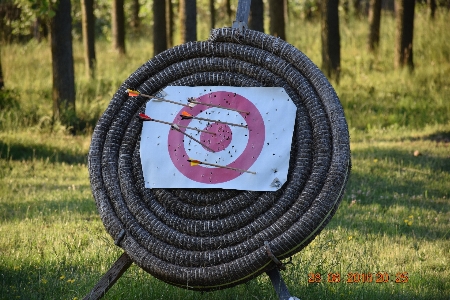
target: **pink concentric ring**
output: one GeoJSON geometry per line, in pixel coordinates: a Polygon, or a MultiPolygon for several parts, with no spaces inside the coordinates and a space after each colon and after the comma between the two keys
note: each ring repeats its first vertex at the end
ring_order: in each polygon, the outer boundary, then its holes
{"type": "MultiPolygon", "coordinates": [[[[264,145],[265,135],[265,127],[263,119],[256,106],[248,99],[233,92],[219,91],[207,94],[202,96],[197,99],[198,102],[207,103],[249,112],[251,114],[239,113],[246,121],[248,128],[248,142],[242,154],[231,163],[226,166],[229,167],[247,170],[252,166],[259,156],[264,145]]],[[[189,158],[185,148],[183,140],[188,138],[181,133],[175,130],[170,130],[168,138],[168,149],[170,157],[174,165],[183,175],[196,182],[208,184],[216,184],[226,182],[239,177],[242,173],[238,171],[216,167],[206,167],[199,165],[194,167],[187,161],[189,158]]],[[[193,117],[213,107],[199,104],[192,108],[182,108],[178,113],[173,123],[185,126],[189,126],[191,119],[182,120],[180,116],[183,111],[187,110],[193,117]]],[[[181,131],[185,132],[186,128],[180,128],[181,131]]],[[[198,160],[202,161],[202,158],[192,158],[198,160]]]]}

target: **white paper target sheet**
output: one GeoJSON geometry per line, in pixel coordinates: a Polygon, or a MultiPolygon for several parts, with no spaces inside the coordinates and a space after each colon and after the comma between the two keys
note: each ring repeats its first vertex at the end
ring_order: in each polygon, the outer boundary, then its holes
{"type": "Polygon", "coordinates": [[[240,87],[206,86],[193,87],[179,86],[169,86],[164,89],[164,99],[172,102],[153,100],[147,101],[143,123],[140,146],[140,154],[146,188],[214,188],[259,191],[276,191],[286,182],[296,113],[296,107],[283,88],[273,87],[240,87]]]}

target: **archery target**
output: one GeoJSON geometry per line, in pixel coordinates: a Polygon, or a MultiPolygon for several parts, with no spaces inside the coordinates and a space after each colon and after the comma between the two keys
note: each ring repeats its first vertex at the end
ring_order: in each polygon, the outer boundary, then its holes
{"type": "Polygon", "coordinates": [[[177,87],[165,88],[166,99],[174,100],[181,105],[160,101],[148,101],[145,112],[154,120],[167,122],[145,122],[141,138],[141,158],[146,188],[219,188],[262,191],[277,190],[286,181],[296,107],[282,88],[200,87],[177,87]],[[189,98],[194,99],[192,106],[187,106],[189,98]],[[170,124],[176,124],[177,129],[171,129],[170,124]],[[190,118],[183,118],[182,113],[188,114],[190,118]],[[199,162],[192,164],[187,160],[194,160],[199,162]],[[279,101],[284,98],[288,101],[279,101]]]}
{"type": "MultiPolygon", "coordinates": [[[[349,136],[344,113],[336,93],[320,70],[299,50],[280,39],[257,31],[220,28],[212,30],[209,41],[187,43],[167,50],[148,61],[128,77],[116,92],[93,132],[88,159],[91,186],[101,220],[115,244],[122,248],[139,267],[153,276],[169,284],[183,288],[205,291],[227,288],[246,282],[275,267],[274,257],[281,261],[304,249],[321,231],[334,215],[341,201],[351,168],[349,136]],[[181,109],[181,105],[150,101],[144,95],[157,95],[164,89],[167,93],[166,98],[186,104],[187,97],[198,97],[218,91],[235,92],[255,104],[264,121],[265,135],[264,145],[259,156],[250,169],[258,174],[243,174],[232,180],[219,184],[202,184],[189,179],[175,167],[169,155],[168,140],[170,125],[149,121],[142,121],[138,116],[145,111],[148,116],[171,124],[181,109]],[[272,178],[274,186],[284,184],[277,192],[253,192],[266,189],[272,178]],[[212,85],[221,86],[192,90],[188,88],[177,90],[170,86],[193,86],[212,85]],[[256,90],[250,87],[283,87],[285,91],[256,90]],[[286,160],[290,162],[287,181],[282,175],[286,160]],[[296,107],[285,106],[287,92],[296,107]],[[295,124],[283,123],[291,117],[291,113],[295,115],[295,124]],[[242,90],[232,89],[227,86],[247,86],[242,90]],[[128,89],[134,90],[142,96],[129,95],[128,89]],[[287,148],[291,157],[277,150],[287,148]],[[195,187],[215,187],[202,190],[195,187]],[[166,184],[166,188],[155,188],[166,184]]],[[[240,156],[249,139],[241,138],[238,129],[230,126],[232,139],[227,148],[238,143],[242,147],[235,153],[240,156]]],[[[179,147],[193,146],[188,155],[213,154],[198,144],[186,142],[179,147]]],[[[213,124],[201,123],[203,129],[227,132],[227,128],[220,129],[213,124]]],[[[202,140],[202,133],[197,133],[196,138],[202,140]]],[[[209,157],[193,157],[203,161],[209,157]]],[[[201,125],[191,120],[190,125],[201,125]]],[[[185,133],[194,134],[189,128],[185,133]]],[[[211,108],[205,112],[215,113],[211,108]]]]}

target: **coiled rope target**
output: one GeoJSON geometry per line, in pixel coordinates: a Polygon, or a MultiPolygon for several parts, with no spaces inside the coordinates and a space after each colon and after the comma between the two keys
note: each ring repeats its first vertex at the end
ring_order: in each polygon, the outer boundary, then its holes
{"type": "Polygon", "coordinates": [[[342,198],[351,167],[348,129],[343,110],[335,91],[322,73],[303,53],[281,39],[257,31],[222,28],[213,30],[208,41],[187,43],[167,50],[145,63],[126,80],[115,94],[94,130],[88,158],[91,186],[101,219],[109,234],[137,265],[157,278],[176,286],[198,290],[209,290],[227,288],[247,281],[276,266],[276,261],[289,257],[303,249],[320,232],[333,216],[342,198]],[[143,97],[128,97],[127,88],[151,95],[170,85],[175,86],[200,86],[283,87],[297,107],[287,181],[277,192],[264,192],[210,189],[145,189],[139,150],[142,123],[136,116],[144,110],[147,99],[143,97]]]}

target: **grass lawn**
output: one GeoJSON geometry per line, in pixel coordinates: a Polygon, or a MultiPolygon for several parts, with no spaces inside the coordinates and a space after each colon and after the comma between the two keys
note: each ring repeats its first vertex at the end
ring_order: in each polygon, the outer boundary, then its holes
{"type": "MultiPolygon", "coordinates": [[[[447,299],[450,295],[450,255],[450,206],[448,202],[450,175],[450,126],[439,126],[420,131],[392,131],[377,135],[381,138],[352,143],[353,169],[344,200],[332,221],[312,243],[294,257],[284,276],[293,294],[305,299],[434,299],[447,299]],[[328,282],[328,273],[340,274],[341,282],[328,282]],[[322,283],[308,283],[312,273],[321,275],[322,283]],[[372,273],[372,282],[347,282],[369,280],[372,273]],[[389,274],[389,282],[375,282],[385,280],[389,274]]],[[[120,252],[104,229],[97,213],[90,189],[85,161],[90,137],[72,137],[62,134],[40,134],[41,142],[30,140],[30,132],[0,133],[1,146],[0,173],[0,243],[1,299],[81,299],[119,256],[120,252]]],[[[199,297],[206,299],[266,299],[275,295],[266,275],[247,284],[223,291],[202,294],[184,290],[164,284],[133,265],[108,293],[106,299],[195,299],[199,297]]]]}
{"type": "MultiPolygon", "coordinates": [[[[415,73],[393,71],[393,19],[386,15],[382,27],[382,38],[379,55],[368,55],[363,49],[367,32],[367,20],[342,21],[342,79],[336,89],[344,107],[350,128],[353,169],[344,198],[335,216],[317,238],[293,258],[283,276],[292,294],[302,299],[450,299],[450,32],[448,28],[449,12],[439,11],[434,25],[427,21],[425,12],[418,9],[415,25],[415,73]]],[[[51,123],[51,68],[48,44],[5,45],[2,49],[2,60],[7,90],[1,93],[0,109],[0,299],[82,299],[121,254],[104,228],[97,212],[91,192],[86,164],[91,130],[113,93],[124,79],[150,56],[141,54],[152,47],[147,41],[137,41],[125,59],[107,51],[99,55],[99,73],[94,81],[84,77],[81,42],[75,44],[75,67],[77,74],[77,114],[85,131],[73,137],[60,125],[51,123]]],[[[106,295],[106,299],[277,299],[266,274],[240,286],[221,291],[202,293],[185,290],[168,285],[132,265],[106,295]]],[[[288,36],[288,40],[319,64],[320,42],[317,24],[306,23],[302,29],[305,35],[288,36]]]]}

